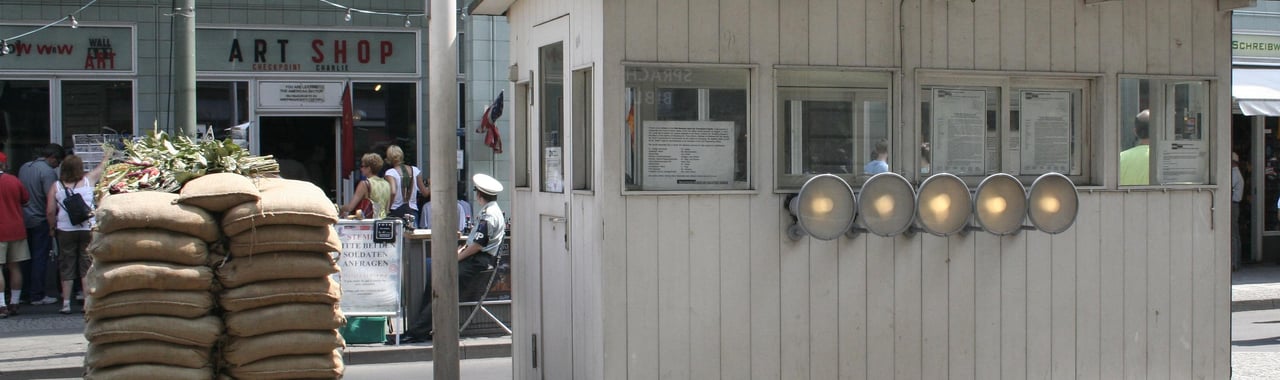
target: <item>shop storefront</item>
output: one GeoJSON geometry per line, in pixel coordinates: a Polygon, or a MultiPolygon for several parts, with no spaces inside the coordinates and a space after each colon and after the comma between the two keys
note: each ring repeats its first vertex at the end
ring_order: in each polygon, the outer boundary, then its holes
{"type": "MultiPolygon", "coordinates": [[[[1280,247],[1280,214],[1277,207],[1280,202],[1280,28],[1267,32],[1238,32],[1233,34],[1232,49],[1233,70],[1232,83],[1233,113],[1232,117],[1233,149],[1241,159],[1239,165],[1245,184],[1245,193],[1240,203],[1241,216],[1239,222],[1244,262],[1280,261],[1280,251],[1268,248],[1280,247]]],[[[1280,20],[1280,14],[1273,14],[1272,20],[1280,20]]]]}

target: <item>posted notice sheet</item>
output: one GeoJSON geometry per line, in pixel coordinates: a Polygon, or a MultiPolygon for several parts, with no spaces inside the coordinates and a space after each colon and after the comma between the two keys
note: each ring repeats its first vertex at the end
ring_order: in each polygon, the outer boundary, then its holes
{"type": "Polygon", "coordinates": [[[931,106],[933,135],[933,172],[963,175],[982,175],[985,171],[986,135],[986,90],[935,88],[932,92],[931,106]]]}
{"type": "Polygon", "coordinates": [[[642,134],[643,152],[642,163],[644,188],[648,190],[682,190],[726,188],[733,181],[735,148],[734,139],[734,123],[730,121],[644,121],[642,134]]]}
{"type": "Polygon", "coordinates": [[[1050,172],[1069,173],[1071,169],[1071,146],[1073,115],[1072,108],[1072,91],[1053,91],[1023,90],[1018,94],[1021,105],[1019,122],[1021,134],[1021,173],[1026,174],[1041,174],[1050,172]]]}

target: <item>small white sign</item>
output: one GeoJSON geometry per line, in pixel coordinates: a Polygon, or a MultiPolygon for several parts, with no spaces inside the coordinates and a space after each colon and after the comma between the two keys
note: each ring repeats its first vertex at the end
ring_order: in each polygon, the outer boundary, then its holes
{"type": "Polygon", "coordinates": [[[734,121],[644,121],[642,135],[642,169],[644,190],[709,190],[730,188],[733,182],[735,149],[734,138],[734,121]]]}
{"type": "Polygon", "coordinates": [[[401,246],[403,239],[399,234],[395,234],[395,243],[378,243],[374,241],[374,221],[343,221],[335,226],[342,244],[342,250],[337,261],[341,271],[332,276],[340,284],[342,291],[340,306],[343,313],[349,316],[396,316],[400,310],[401,300],[400,296],[402,268],[401,246]]]}
{"type": "Polygon", "coordinates": [[[1196,184],[1207,183],[1207,167],[1206,167],[1208,152],[1203,143],[1198,141],[1165,141],[1160,144],[1157,177],[1156,183],[1163,184],[1196,184]]]}
{"type": "Polygon", "coordinates": [[[273,82],[265,81],[259,83],[259,104],[260,108],[283,109],[303,109],[341,111],[342,106],[343,82],[273,82]]]}
{"type": "Polygon", "coordinates": [[[544,160],[545,181],[543,191],[548,192],[563,192],[563,159],[561,147],[545,147],[544,160]]]}

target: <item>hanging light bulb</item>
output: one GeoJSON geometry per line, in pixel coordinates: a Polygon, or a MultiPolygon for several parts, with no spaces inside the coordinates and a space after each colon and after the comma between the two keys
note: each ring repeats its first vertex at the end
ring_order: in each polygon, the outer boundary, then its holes
{"type": "Polygon", "coordinates": [[[11,53],[11,48],[7,41],[8,40],[0,40],[0,56],[7,55],[11,53]]]}
{"type": "Polygon", "coordinates": [[[351,22],[352,20],[352,10],[351,8],[347,8],[346,13],[344,17],[344,20],[347,22],[351,22]]]}
{"type": "Polygon", "coordinates": [[[74,14],[70,15],[69,14],[71,28],[76,29],[79,25],[77,20],[74,15],[74,14]]]}
{"type": "Polygon", "coordinates": [[[406,15],[405,18],[404,26],[407,28],[411,27],[411,22],[410,17],[406,15]]]}

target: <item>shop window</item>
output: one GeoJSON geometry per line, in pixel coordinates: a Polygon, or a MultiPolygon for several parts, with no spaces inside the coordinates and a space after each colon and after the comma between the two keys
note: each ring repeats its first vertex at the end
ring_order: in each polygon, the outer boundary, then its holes
{"type": "Polygon", "coordinates": [[[916,155],[921,178],[937,173],[954,174],[973,184],[989,174],[1008,173],[1028,182],[1045,173],[1059,173],[1067,176],[1077,183],[1090,183],[1088,157],[1090,152],[1088,113],[1092,80],[1066,78],[925,76],[920,93],[920,134],[922,142],[916,155]]]}
{"type": "MultiPolygon", "coordinates": [[[[779,170],[778,189],[797,190],[809,178],[817,174],[834,174],[852,182],[869,177],[880,172],[892,170],[895,166],[890,157],[889,107],[891,74],[886,72],[864,72],[801,70],[776,70],[778,109],[779,170]]],[[[906,159],[912,155],[897,155],[906,159]]]]}
{"type": "Polygon", "coordinates": [[[101,141],[104,134],[132,134],[134,125],[133,83],[129,81],[61,81],[62,107],[62,144],[69,152],[82,156],[86,168],[92,168],[102,161],[101,141]]]}
{"type": "Polygon", "coordinates": [[[220,140],[231,139],[245,149],[249,149],[249,129],[247,123],[249,119],[248,81],[224,82],[202,81],[196,84],[198,134],[205,136],[212,134],[213,138],[220,140]]]}
{"type": "Polygon", "coordinates": [[[574,190],[592,190],[593,153],[594,105],[592,73],[591,69],[574,70],[574,91],[573,154],[573,176],[574,190]]]}
{"type": "Polygon", "coordinates": [[[625,93],[626,111],[624,115],[625,137],[625,178],[627,190],[703,191],[708,190],[749,190],[749,147],[748,130],[750,70],[745,68],[722,68],[643,65],[631,65],[625,68],[626,86],[625,93]]]}
{"type": "Polygon", "coordinates": [[[1209,82],[1202,80],[1163,79],[1152,78],[1122,78],[1120,82],[1121,150],[1119,157],[1119,186],[1194,184],[1209,184],[1209,138],[1203,125],[1210,120],[1209,82]]]}
{"type": "Polygon", "coordinates": [[[538,82],[539,88],[540,134],[539,138],[542,192],[562,193],[564,189],[564,153],[563,134],[564,112],[563,104],[564,90],[564,52],[562,43],[559,42],[539,48],[539,75],[538,82]]]}
{"type": "Polygon", "coordinates": [[[10,173],[17,173],[24,162],[31,160],[39,155],[39,150],[51,142],[50,99],[50,85],[48,80],[0,80],[0,150],[8,156],[10,173]]]}
{"type": "Polygon", "coordinates": [[[370,83],[352,83],[353,106],[355,115],[354,130],[356,160],[364,153],[373,152],[384,154],[387,146],[396,145],[403,149],[405,162],[414,166],[420,166],[417,141],[418,121],[417,109],[418,103],[416,83],[399,83],[374,82],[370,83]]]}

